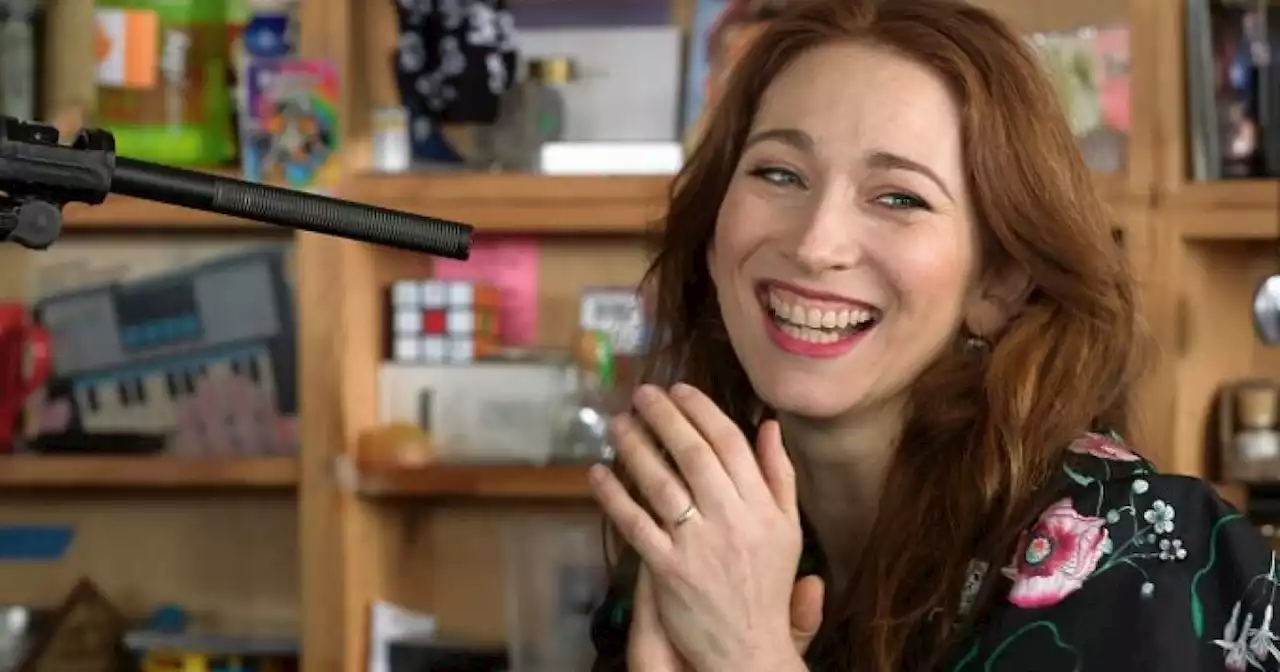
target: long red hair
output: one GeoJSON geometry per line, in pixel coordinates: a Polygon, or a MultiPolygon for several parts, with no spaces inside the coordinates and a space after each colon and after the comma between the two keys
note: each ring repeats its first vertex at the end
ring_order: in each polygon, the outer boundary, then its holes
{"type": "Polygon", "coordinates": [[[803,0],[772,22],[737,64],[699,144],[671,189],[670,205],[646,282],[656,301],[656,333],[663,337],[647,369],[650,380],[664,384],[677,377],[707,392],[744,429],[757,423],[761,406],[729,344],[705,260],[719,208],[737,164],[759,100],[776,75],[803,52],[833,42],[861,41],[894,50],[934,68],[947,82],[961,110],[967,181],[984,240],[984,265],[1014,264],[1028,272],[1034,287],[1025,306],[981,358],[957,349],[931,365],[912,388],[914,403],[893,460],[868,545],[852,569],[849,592],[833,598],[820,642],[825,659],[836,669],[883,672],[928,668],[953,644],[959,626],[958,601],[972,558],[987,560],[994,570],[1007,563],[1018,534],[1046,504],[1037,500],[1072,437],[1098,424],[1125,434],[1133,432],[1127,407],[1146,345],[1136,314],[1134,284],[1123,253],[1112,237],[1112,224],[1080,155],[1052,87],[1026,43],[996,16],[959,0],[803,0]]]}

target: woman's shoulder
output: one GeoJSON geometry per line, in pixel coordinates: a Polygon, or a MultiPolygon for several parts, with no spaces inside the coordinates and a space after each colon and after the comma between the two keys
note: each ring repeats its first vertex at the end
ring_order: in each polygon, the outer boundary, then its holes
{"type": "Polygon", "coordinates": [[[1249,521],[1202,480],[1161,473],[1113,434],[1090,433],[1072,443],[1045,498],[1051,502],[1022,535],[1013,554],[996,579],[1004,582],[1000,602],[978,625],[972,643],[953,669],[1226,670],[1280,670],[1280,650],[1270,627],[1280,579],[1273,552],[1249,521]]]}

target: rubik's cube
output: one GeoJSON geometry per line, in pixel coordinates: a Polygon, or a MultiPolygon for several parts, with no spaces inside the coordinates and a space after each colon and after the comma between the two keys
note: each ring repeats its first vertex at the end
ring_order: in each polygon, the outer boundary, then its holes
{"type": "Polygon", "coordinates": [[[398,362],[417,363],[464,362],[493,355],[499,348],[498,318],[501,294],[495,287],[481,283],[461,281],[404,280],[394,283],[391,292],[392,333],[391,338],[391,359],[398,362]]]}

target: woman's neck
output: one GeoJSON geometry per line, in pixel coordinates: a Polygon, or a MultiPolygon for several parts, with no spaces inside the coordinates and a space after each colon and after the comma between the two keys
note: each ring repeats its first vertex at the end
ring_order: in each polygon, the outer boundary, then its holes
{"type": "Polygon", "coordinates": [[[817,535],[839,589],[847,578],[838,575],[842,568],[850,568],[859,554],[877,514],[878,503],[896,443],[903,425],[905,401],[895,401],[866,412],[837,419],[818,421],[780,414],[784,442],[795,467],[801,508],[817,535]]]}

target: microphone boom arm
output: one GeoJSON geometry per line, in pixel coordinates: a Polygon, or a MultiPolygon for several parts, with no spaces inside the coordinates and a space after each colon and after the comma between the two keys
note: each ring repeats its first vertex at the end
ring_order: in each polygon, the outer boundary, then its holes
{"type": "Polygon", "coordinates": [[[62,231],[62,207],[71,202],[99,205],[112,193],[280,226],[460,260],[469,258],[473,226],[281,188],[119,157],[115,153],[115,140],[110,133],[97,129],[80,130],[70,145],[60,145],[57,128],[0,116],[0,242],[10,240],[29,249],[43,250],[55,243],[62,231]]]}

